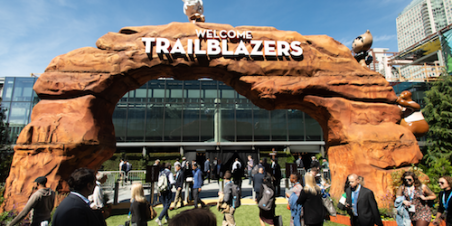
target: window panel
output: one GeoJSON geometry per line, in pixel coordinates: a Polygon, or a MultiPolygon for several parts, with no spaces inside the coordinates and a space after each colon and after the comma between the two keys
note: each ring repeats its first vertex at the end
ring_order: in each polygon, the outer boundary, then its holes
{"type": "Polygon", "coordinates": [[[163,120],[164,110],[164,105],[162,104],[149,104],[147,105],[146,118],[146,136],[145,140],[148,141],[162,141],[162,135],[164,131],[164,123],[163,125],[164,119],[163,120]]]}
{"type": "Polygon", "coordinates": [[[145,129],[146,122],[145,124],[145,115],[146,105],[144,104],[129,104],[128,112],[127,129],[127,141],[143,141],[144,137],[145,129]]]}
{"type": "Polygon", "coordinates": [[[286,110],[272,110],[274,111],[270,111],[271,117],[271,129],[272,141],[287,141],[287,129],[286,110]]]}
{"type": "Polygon", "coordinates": [[[288,126],[289,140],[292,141],[304,141],[305,139],[305,130],[304,113],[301,111],[290,109],[292,110],[287,110],[288,118],[288,126]]]}

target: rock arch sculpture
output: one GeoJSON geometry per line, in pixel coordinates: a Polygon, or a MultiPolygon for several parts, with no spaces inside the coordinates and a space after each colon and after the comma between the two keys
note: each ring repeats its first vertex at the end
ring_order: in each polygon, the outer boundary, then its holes
{"type": "MultiPolygon", "coordinates": [[[[325,136],[333,181],[332,194],[337,198],[342,192],[342,188],[346,176],[353,172],[363,176],[377,196],[387,193],[391,170],[417,163],[422,157],[414,135],[405,128],[397,124],[401,119],[401,111],[394,103],[397,98],[392,88],[383,76],[358,64],[347,47],[327,36],[303,36],[296,32],[282,31],[269,27],[233,27],[229,25],[206,23],[172,23],[167,25],[122,28],[119,33],[107,33],[96,42],[98,48],[86,47],[55,57],[33,87],[41,100],[33,109],[30,124],[25,127],[18,138],[10,174],[7,180],[5,195],[6,199],[2,209],[10,210],[14,206],[22,208],[31,192],[31,185],[36,176],[46,175],[52,189],[67,190],[66,179],[74,169],[82,166],[96,169],[115,152],[116,146],[112,116],[116,104],[123,95],[150,80],[165,76],[181,80],[190,80],[206,77],[222,81],[250,100],[256,105],[267,110],[280,109],[300,109],[316,119],[322,126],[325,136]],[[303,51],[303,59],[281,58],[254,60],[248,58],[200,57],[192,59],[191,57],[170,59],[158,56],[154,51],[146,55],[142,37],[160,37],[168,39],[173,45],[178,38],[183,44],[188,39],[197,39],[196,29],[251,31],[255,40],[299,41],[303,51]]],[[[239,43],[230,40],[228,49],[235,49],[239,43]]],[[[246,48],[252,48],[248,43],[246,48]]]]}

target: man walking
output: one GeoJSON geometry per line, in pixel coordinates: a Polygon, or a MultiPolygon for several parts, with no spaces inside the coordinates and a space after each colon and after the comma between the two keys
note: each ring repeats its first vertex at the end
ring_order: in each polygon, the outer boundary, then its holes
{"type": "Polygon", "coordinates": [[[375,224],[378,226],[382,226],[383,224],[381,220],[380,215],[376,201],[374,195],[372,191],[360,185],[360,180],[356,174],[352,174],[348,177],[350,185],[346,190],[346,204],[345,206],[349,215],[351,216],[350,220],[352,226],[372,226],[375,224]]]}
{"type": "Polygon", "coordinates": [[[210,164],[210,158],[206,158],[208,159],[204,162],[204,171],[205,175],[208,180],[208,183],[210,183],[210,171],[211,173],[210,164]]]}
{"type": "MultiPolygon", "coordinates": [[[[234,186],[231,180],[232,174],[228,171],[226,171],[224,177],[225,186],[224,187],[224,192],[223,203],[225,203],[230,207],[223,210],[224,216],[222,224],[222,226],[234,226],[236,225],[234,217],[235,207],[233,202],[234,198],[233,192],[234,186]]],[[[223,195],[221,193],[223,192],[219,192],[219,196],[223,195]]],[[[239,198],[241,197],[235,197],[237,198],[235,199],[239,198]]]]}
{"type": "Polygon", "coordinates": [[[253,176],[253,187],[256,194],[256,200],[259,195],[261,186],[263,182],[264,174],[264,168],[259,166],[258,173],[253,176]]]}
{"type": "Polygon", "coordinates": [[[38,190],[33,194],[32,194],[27,203],[23,209],[12,221],[9,225],[14,225],[18,223],[25,218],[28,213],[32,210],[31,226],[37,226],[46,225],[50,222],[51,216],[51,212],[54,206],[55,192],[49,188],[46,187],[47,179],[46,177],[39,177],[35,179],[36,186],[33,189],[37,188],[38,190]]]}
{"type": "Polygon", "coordinates": [[[252,171],[254,166],[254,162],[251,155],[249,155],[248,158],[247,167],[248,173],[249,185],[251,185],[253,174],[252,176],[252,171]]]}
{"type": "Polygon", "coordinates": [[[184,180],[185,180],[184,173],[181,169],[181,165],[180,164],[176,164],[175,167],[176,172],[175,177],[175,186],[176,192],[174,202],[170,208],[170,210],[177,208],[177,205],[180,200],[180,206],[181,208],[184,207],[184,203],[183,200],[182,195],[184,180]]]}
{"type": "Polygon", "coordinates": [[[242,165],[239,160],[240,159],[236,158],[234,163],[233,164],[232,169],[232,173],[233,179],[235,184],[239,186],[239,188],[241,188],[242,182],[242,165]]]}
{"type": "Polygon", "coordinates": [[[273,183],[275,189],[276,195],[276,197],[280,196],[280,192],[281,188],[280,186],[281,182],[281,177],[282,177],[280,165],[278,163],[277,158],[271,160],[272,162],[272,168],[274,180],[273,183]]]}
{"type": "Polygon", "coordinates": [[[198,208],[198,203],[200,203],[203,208],[207,205],[200,199],[199,194],[200,193],[202,189],[201,189],[203,181],[202,173],[198,166],[196,162],[193,162],[192,166],[193,170],[193,185],[192,194],[194,201],[194,208],[198,208]]]}
{"type": "Polygon", "coordinates": [[[306,171],[305,172],[305,167],[302,159],[302,155],[300,154],[298,159],[296,161],[298,171],[302,173],[299,173],[304,176],[306,171]]]}
{"type": "Polygon", "coordinates": [[[93,170],[85,168],[80,168],[73,172],[67,182],[72,191],[60,204],[53,215],[52,226],[102,226],[106,225],[105,220],[98,217],[90,207],[89,204],[88,196],[92,194],[96,184],[96,178],[93,170]]]}
{"type": "Polygon", "coordinates": [[[171,188],[173,184],[175,184],[174,178],[172,173],[171,172],[171,163],[167,162],[169,163],[164,164],[165,168],[160,172],[159,177],[159,182],[158,180],[159,188],[160,202],[162,203],[163,207],[163,209],[156,221],[158,225],[162,225],[162,220],[164,216],[168,222],[169,219],[168,210],[171,204],[172,195],[171,188]],[[165,183],[163,180],[166,180],[166,186],[164,185],[165,183]]]}

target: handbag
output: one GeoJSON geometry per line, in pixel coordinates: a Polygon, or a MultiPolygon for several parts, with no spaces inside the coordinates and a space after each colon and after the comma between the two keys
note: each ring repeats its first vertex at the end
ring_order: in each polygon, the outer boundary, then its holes
{"type": "Polygon", "coordinates": [[[330,197],[328,196],[323,197],[322,195],[322,202],[325,208],[327,209],[328,213],[332,216],[336,216],[336,211],[333,203],[330,197]]]}
{"type": "Polygon", "coordinates": [[[148,208],[147,215],[147,220],[149,221],[154,219],[157,215],[156,211],[153,208],[148,202],[147,205],[147,210],[148,208]]]}
{"type": "Polygon", "coordinates": [[[274,221],[274,225],[277,226],[283,226],[283,223],[282,216],[280,215],[276,216],[275,215],[274,221]]]}

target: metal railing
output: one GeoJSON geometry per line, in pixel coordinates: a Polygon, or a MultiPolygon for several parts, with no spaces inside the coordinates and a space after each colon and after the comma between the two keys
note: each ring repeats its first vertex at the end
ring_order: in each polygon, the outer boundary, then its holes
{"type": "Polygon", "coordinates": [[[114,188],[115,184],[116,181],[120,180],[120,183],[124,183],[125,179],[127,179],[127,181],[140,181],[144,183],[146,176],[146,171],[144,170],[132,170],[125,174],[124,172],[120,171],[98,171],[107,175],[108,176],[106,181],[102,186],[103,188],[112,189],[114,188]]]}

